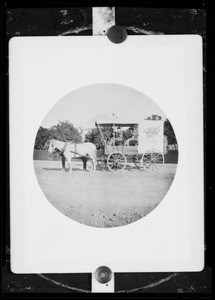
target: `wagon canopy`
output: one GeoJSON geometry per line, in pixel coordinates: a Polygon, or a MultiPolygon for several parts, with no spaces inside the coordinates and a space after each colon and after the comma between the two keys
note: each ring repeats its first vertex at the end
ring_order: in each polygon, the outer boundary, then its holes
{"type": "Polygon", "coordinates": [[[163,153],[164,138],[164,121],[162,120],[141,120],[121,119],[117,119],[113,118],[111,119],[97,119],[95,123],[96,126],[98,126],[103,138],[103,143],[106,144],[106,142],[101,131],[100,126],[111,126],[130,127],[134,127],[138,142],[138,146],[137,146],[139,155],[144,153],[150,149],[155,149],[160,152],[163,153]]]}
{"type": "Polygon", "coordinates": [[[97,119],[95,123],[97,126],[97,124],[103,126],[112,126],[110,125],[121,126],[128,127],[130,126],[137,125],[141,122],[136,121],[138,120],[124,119],[120,119],[116,118],[118,119],[112,118],[114,119],[97,119]]]}

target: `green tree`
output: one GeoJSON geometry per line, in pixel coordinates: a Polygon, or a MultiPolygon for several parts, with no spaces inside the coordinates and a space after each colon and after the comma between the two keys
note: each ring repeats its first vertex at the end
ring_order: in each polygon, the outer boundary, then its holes
{"type": "MultiPolygon", "coordinates": [[[[98,128],[95,128],[93,129],[85,135],[85,142],[90,142],[96,145],[97,150],[105,148],[103,143],[101,134],[98,128]]],[[[111,127],[102,127],[101,125],[101,128],[105,141],[108,141],[110,139],[111,133],[111,127]]]]}
{"type": "Polygon", "coordinates": [[[154,114],[146,118],[146,120],[161,120],[162,118],[162,117],[158,115],[154,115],[154,114]]]}
{"type": "Polygon", "coordinates": [[[50,134],[50,138],[51,138],[62,141],[70,141],[76,143],[81,142],[81,136],[76,128],[67,120],[65,121],[59,121],[57,125],[53,126],[49,129],[50,134]]]}
{"type": "Polygon", "coordinates": [[[37,135],[35,141],[34,149],[37,150],[43,150],[46,142],[48,140],[49,136],[49,129],[45,128],[44,128],[40,126],[39,131],[38,129],[37,135]]]}
{"type": "Polygon", "coordinates": [[[167,136],[168,144],[177,144],[177,140],[172,126],[169,120],[167,118],[164,123],[164,135],[166,135],[167,136]]]}
{"type": "MultiPolygon", "coordinates": [[[[104,149],[104,143],[103,143],[101,134],[97,127],[94,129],[93,129],[85,135],[85,140],[86,142],[90,142],[95,144],[97,148],[97,150],[104,149]]],[[[103,127],[101,126],[100,126],[104,138],[107,143],[110,140],[112,132],[112,127],[108,126],[103,127]]],[[[125,130],[122,130],[123,138],[124,141],[131,137],[131,133],[130,133],[129,129],[125,130]]],[[[134,146],[136,143],[135,141],[134,146]]],[[[132,146],[132,143],[131,144],[132,146]]]]}
{"type": "Polygon", "coordinates": [[[42,150],[46,148],[46,143],[49,138],[58,140],[63,141],[70,141],[76,143],[81,142],[81,136],[78,131],[70,122],[66,120],[67,121],[59,121],[57,125],[53,126],[50,129],[46,128],[40,127],[37,133],[37,135],[35,141],[34,149],[37,150],[42,150]]]}

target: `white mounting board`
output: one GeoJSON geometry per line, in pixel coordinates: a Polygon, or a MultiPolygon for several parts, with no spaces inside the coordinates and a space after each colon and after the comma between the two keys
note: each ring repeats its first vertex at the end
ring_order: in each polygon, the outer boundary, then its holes
{"type": "Polygon", "coordinates": [[[114,272],[146,272],[201,271],[204,266],[204,209],[203,186],[203,89],[202,66],[202,38],[197,35],[171,35],[167,36],[129,36],[123,44],[112,44],[106,36],[74,37],[23,37],[11,38],[9,46],[10,100],[10,175],[11,257],[11,268],[14,273],[51,273],[94,272],[100,265],[106,265],[114,272]],[[164,111],[171,121],[176,134],[179,146],[179,160],[177,172],[173,183],[166,196],[157,208],[140,220],[129,225],[115,228],[95,228],[82,225],[66,217],[56,210],[46,199],[38,184],[34,171],[32,156],[35,136],[43,118],[55,103],[65,95],[80,87],[98,83],[116,83],[136,89],[153,99],[164,111]]]}

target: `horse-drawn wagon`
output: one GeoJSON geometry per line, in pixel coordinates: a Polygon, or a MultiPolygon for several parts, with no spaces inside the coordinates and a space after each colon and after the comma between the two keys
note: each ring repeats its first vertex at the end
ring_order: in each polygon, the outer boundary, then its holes
{"type": "Polygon", "coordinates": [[[99,131],[103,145],[102,153],[97,159],[98,165],[107,167],[111,172],[118,173],[125,169],[129,162],[133,163],[141,170],[157,171],[161,168],[164,162],[163,148],[164,132],[164,122],[161,120],[144,120],[137,122],[115,119],[117,120],[96,120],[96,126],[99,131]],[[109,128],[109,135],[106,134],[109,128]]]}
{"type": "Polygon", "coordinates": [[[124,170],[128,166],[130,162],[134,163],[140,170],[156,171],[160,169],[164,162],[163,148],[164,146],[164,122],[161,120],[144,120],[137,122],[121,120],[117,119],[113,120],[107,119],[109,120],[99,121],[97,120],[95,124],[99,131],[102,144],[102,152],[98,155],[99,151],[96,150],[96,146],[92,142],[78,143],[67,142],[63,132],[62,132],[65,142],[53,140],[50,141],[48,153],[52,154],[57,148],[57,150],[61,156],[65,157],[68,162],[70,171],[72,171],[71,161],[75,158],[81,158],[86,160],[86,165],[85,169],[89,171],[95,171],[98,164],[102,168],[108,168],[111,172],[118,173],[124,170]]]}

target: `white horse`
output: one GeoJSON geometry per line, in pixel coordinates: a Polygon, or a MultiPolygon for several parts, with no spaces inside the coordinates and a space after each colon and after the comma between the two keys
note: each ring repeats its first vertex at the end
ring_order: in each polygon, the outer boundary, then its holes
{"type": "Polygon", "coordinates": [[[71,165],[72,158],[85,157],[86,157],[92,160],[93,167],[93,171],[97,170],[96,169],[97,157],[97,153],[96,146],[92,143],[88,142],[84,143],[78,143],[64,142],[52,139],[51,138],[48,151],[51,155],[56,149],[58,150],[64,155],[68,163],[69,167],[69,172],[72,172],[72,163],[71,165]]]}

